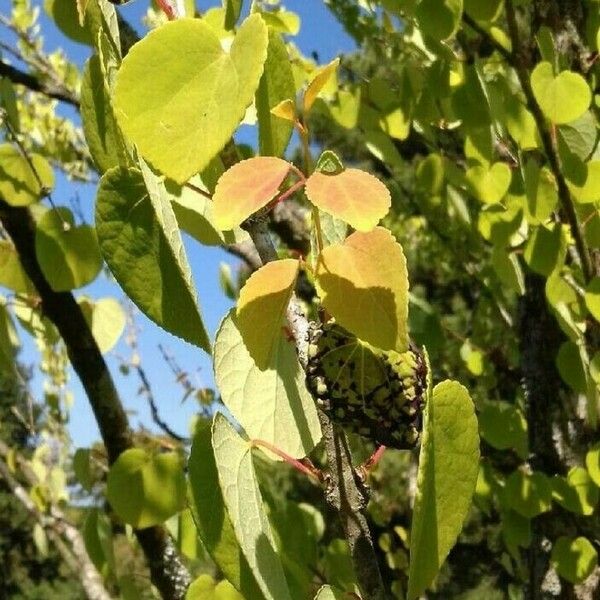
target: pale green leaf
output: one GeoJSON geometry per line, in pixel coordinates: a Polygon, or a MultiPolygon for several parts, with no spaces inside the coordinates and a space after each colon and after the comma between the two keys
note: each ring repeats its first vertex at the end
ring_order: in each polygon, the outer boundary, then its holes
{"type": "Polygon", "coordinates": [[[8,288],[17,293],[29,294],[33,292],[33,285],[27,276],[21,264],[16,250],[12,243],[6,240],[0,240],[0,285],[8,288]]]}
{"type": "Polygon", "coordinates": [[[178,452],[169,452],[153,454],[138,448],[124,451],[111,467],[108,473],[106,495],[111,506],[123,521],[137,528],[145,528],[162,523],[185,507],[186,487],[182,460],[178,452]]]}
{"type": "Polygon", "coordinates": [[[600,277],[595,277],[588,285],[585,294],[585,300],[587,308],[595,319],[600,322],[600,277]]]}
{"type": "Polygon", "coordinates": [[[495,402],[486,402],[481,408],[479,414],[479,420],[480,432],[483,439],[495,448],[502,450],[513,448],[521,458],[525,459],[528,453],[527,422],[521,411],[513,405],[506,402],[497,401],[495,402]]]}
{"type": "Polygon", "coordinates": [[[222,414],[218,413],[213,422],[212,438],[215,457],[222,492],[235,532],[245,556],[264,595],[267,600],[291,600],[290,594],[267,515],[264,508],[252,460],[251,445],[238,434],[235,429],[222,414]]]}
{"type": "Polygon", "coordinates": [[[0,144],[0,197],[12,206],[25,206],[39,201],[44,188],[50,191],[54,185],[54,176],[51,166],[43,157],[35,153],[30,153],[31,164],[13,144],[0,144]],[[38,180],[38,176],[41,181],[42,187],[38,180]]]}
{"type": "Polygon", "coordinates": [[[507,164],[498,162],[489,167],[481,166],[472,167],[466,171],[466,180],[473,195],[482,202],[488,204],[492,204],[500,202],[504,197],[509,189],[512,177],[511,170],[507,164]]]}
{"type": "Polygon", "coordinates": [[[60,207],[55,210],[48,210],[37,222],[35,241],[36,256],[45,277],[52,288],[56,291],[67,291],[85,286],[94,280],[101,270],[102,262],[95,231],[90,225],[75,226],[73,216],[70,210],[64,207],[60,207]]]}
{"type": "Polygon", "coordinates": [[[561,223],[555,223],[551,230],[541,225],[534,228],[525,248],[523,257],[528,266],[535,272],[546,277],[548,277],[555,269],[559,268],[564,261],[566,255],[567,247],[565,236],[561,223]]]}
{"type": "Polygon", "coordinates": [[[267,29],[260,16],[255,14],[246,19],[238,31],[229,53],[224,51],[216,34],[203,20],[184,18],[169,22],[150,33],[130,50],[120,69],[115,89],[115,110],[118,121],[127,138],[137,145],[142,156],[155,167],[177,182],[182,183],[204,168],[228,141],[243,118],[246,109],[251,103],[259,83],[266,57],[268,40],[267,29]]]}
{"type": "Polygon", "coordinates": [[[589,540],[585,537],[571,538],[563,536],[557,539],[552,549],[551,558],[551,562],[560,576],[573,583],[580,583],[590,576],[595,569],[598,563],[598,558],[597,551],[589,540]]]}
{"type": "Polygon", "coordinates": [[[224,580],[217,583],[209,574],[203,574],[191,583],[186,593],[185,600],[244,600],[244,597],[228,581],[224,580]]]}
{"type": "Polygon", "coordinates": [[[591,478],[598,487],[600,487],[600,443],[597,443],[589,449],[586,455],[586,466],[589,474],[591,478]]]}
{"type": "Polygon", "coordinates": [[[348,597],[348,594],[342,591],[335,589],[328,585],[323,585],[318,591],[314,599],[315,600],[343,600],[348,597]]]}
{"type": "Polygon", "coordinates": [[[219,484],[217,469],[211,439],[211,431],[210,422],[204,421],[198,425],[194,438],[188,465],[192,500],[193,498],[192,511],[198,532],[204,546],[218,567],[232,584],[247,598],[262,600],[263,596],[256,582],[236,537],[231,520],[227,511],[219,484]]]}
{"type": "Polygon", "coordinates": [[[303,372],[298,361],[294,343],[281,332],[272,348],[267,367],[261,370],[252,359],[241,335],[235,314],[232,310],[223,321],[217,333],[214,350],[215,378],[224,404],[243,427],[248,437],[266,441],[295,457],[305,457],[320,439],[320,429],[314,401],[306,389],[303,372]]]}
{"type": "Polygon", "coordinates": [[[94,482],[90,462],[90,448],[78,448],[73,455],[72,463],[75,476],[78,481],[86,491],[90,491],[94,482]]]}
{"type": "Polygon", "coordinates": [[[587,390],[586,356],[585,349],[581,346],[571,341],[562,343],[556,358],[556,364],[559,372],[562,378],[572,389],[581,394],[586,394],[587,390]]]}
{"type": "Polygon", "coordinates": [[[96,203],[96,226],[101,249],[107,263],[119,283],[143,313],[164,329],[210,352],[210,343],[199,310],[179,232],[167,199],[162,196],[163,184],[157,180],[155,189],[149,194],[140,171],[133,169],[115,168],[106,172],[101,179],[96,203]]]}
{"type": "Polygon", "coordinates": [[[552,496],[554,500],[570,511],[575,513],[589,516],[593,513],[598,502],[599,494],[598,488],[593,481],[584,467],[572,467],[569,471],[566,478],[556,475],[551,479],[552,489],[552,496]]]}
{"type": "Polygon", "coordinates": [[[548,62],[540,62],[531,73],[531,85],[535,97],[546,117],[556,124],[565,124],[574,121],[583,115],[590,105],[592,94],[589,86],[584,78],[577,73],[570,71],[563,71],[555,77],[552,64],[548,62]]]}
{"type": "Polygon", "coordinates": [[[409,600],[416,598],[430,585],[460,533],[470,507],[478,476],[479,462],[479,437],[477,431],[477,421],[472,402],[466,389],[455,381],[444,381],[435,387],[427,402],[417,481],[417,489],[411,531],[409,584],[408,595],[409,600]]]}
{"type": "Polygon", "coordinates": [[[259,144],[259,154],[269,156],[282,156],[289,142],[293,128],[293,123],[288,120],[281,119],[270,111],[284,101],[295,98],[296,90],[290,61],[285,44],[278,33],[271,31],[269,35],[269,41],[264,71],[256,95],[256,106],[258,122],[259,144]]]}
{"type": "Polygon", "coordinates": [[[8,311],[2,302],[0,302],[0,375],[13,377],[16,373],[16,369],[15,356],[17,349],[13,342],[13,335],[14,327],[8,311]]]}
{"type": "Polygon", "coordinates": [[[548,477],[540,472],[529,473],[521,469],[517,469],[507,478],[503,494],[503,503],[523,516],[527,518],[532,518],[551,509],[552,497],[552,489],[548,477]]]}
{"type": "Polygon", "coordinates": [[[114,298],[104,298],[93,301],[87,298],[79,298],[78,302],[101,352],[106,354],[115,346],[124,330],[126,323],[126,317],[122,307],[114,298]]]}

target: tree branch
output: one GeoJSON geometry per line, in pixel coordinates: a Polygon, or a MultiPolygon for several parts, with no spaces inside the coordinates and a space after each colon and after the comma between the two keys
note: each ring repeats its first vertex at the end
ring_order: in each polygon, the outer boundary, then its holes
{"type": "MultiPolygon", "coordinates": [[[[95,416],[111,465],[120,454],[133,446],[128,420],[111,375],[82,312],[73,295],[68,292],[55,292],[48,283],[38,262],[35,251],[35,223],[28,208],[12,207],[0,197],[0,220],[13,241],[24,269],[39,294],[43,313],[55,324],[65,343],[71,364],[82,382],[95,416]]],[[[182,600],[190,581],[190,575],[180,559],[171,539],[163,527],[156,526],[146,529],[136,530],[136,535],[149,563],[152,581],[166,600],[182,600]]]]}
{"type": "Polygon", "coordinates": [[[557,183],[559,200],[570,227],[580,261],[582,270],[585,279],[588,283],[594,275],[594,269],[584,236],[578,220],[571,194],[561,167],[556,140],[547,126],[545,117],[535,97],[530,81],[527,56],[524,54],[513,4],[511,0],[506,0],[505,6],[508,28],[513,50],[510,63],[515,70],[526,98],[527,105],[534,118],[551,171],[557,183]]]}
{"type": "Polygon", "coordinates": [[[0,60],[0,76],[5,77],[14,83],[22,85],[33,91],[41,93],[51,98],[59,100],[79,109],[79,100],[72,92],[65,87],[54,84],[43,80],[35,76],[20,70],[0,60]]]}

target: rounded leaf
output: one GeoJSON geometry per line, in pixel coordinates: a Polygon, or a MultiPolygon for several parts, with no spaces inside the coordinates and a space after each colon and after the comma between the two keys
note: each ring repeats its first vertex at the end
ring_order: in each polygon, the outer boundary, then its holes
{"type": "Polygon", "coordinates": [[[597,552],[591,542],[586,537],[571,538],[564,536],[557,539],[553,547],[551,555],[551,562],[560,576],[569,581],[576,584],[585,580],[588,576],[592,574],[598,563],[598,559],[597,552]]]}
{"type": "Polygon", "coordinates": [[[504,490],[504,500],[507,505],[526,518],[532,518],[551,509],[552,498],[552,489],[548,479],[543,473],[535,472],[531,474],[519,469],[511,474],[507,480],[504,490]]]}
{"type": "Polygon", "coordinates": [[[137,528],[145,528],[162,523],[185,507],[186,497],[186,484],[181,457],[175,452],[151,454],[137,447],[123,452],[111,467],[107,479],[107,498],[114,510],[123,521],[137,528]]]}
{"type": "Polygon", "coordinates": [[[268,38],[266,25],[257,13],[245,20],[235,37],[229,53],[225,52],[215,31],[201,19],[184,18],[169,22],[150,33],[132,48],[124,60],[118,74],[115,89],[115,110],[118,122],[127,138],[137,145],[142,156],[162,172],[179,183],[183,183],[193,175],[203,169],[224,146],[242,120],[258,86],[266,57],[268,38]]]}
{"type": "Polygon", "coordinates": [[[597,443],[589,449],[586,455],[586,465],[589,475],[596,485],[600,487],[600,443],[597,443]]]}
{"type": "Polygon", "coordinates": [[[484,166],[475,166],[467,170],[466,175],[466,179],[473,194],[482,202],[488,204],[493,204],[501,201],[508,191],[512,177],[510,167],[505,163],[498,162],[492,165],[489,169],[484,166]]]}
{"type": "Polygon", "coordinates": [[[36,255],[41,268],[51,287],[56,291],[67,291],[85,286],[96,278],[102,267],[102,260],[94,228],[87,225],[75,226],[72,213],[69,209],[61,207],[55,210],[50,210],[43,214],[37,224],[35,242],[36,255]]]}
{"type": "MultiPolygon", "coordinates": [[[[25,206],[39,201],[42,193],[42,188],[30,164],[17,148],[10,144],[0,144],[0,198],[4,199],[10,206],[25,206]]],[[[54,176],[51,166],[43,157],[35,153],[30,153],[31,161],[43,185],[43,188],[50,189],[54,186],[54,176]]]]}
{"type": "Polygon", "coordinates": [[[229,230],[240,225],[247,218],[273,200],[278,193],[280,186],[286,177],[290,169],[290,163],[282,159],[274,157],[255,157],[237,163],[223,174],[219,179],[213,197],[214,220],[217,227],[222,230],[229,230]]]}
{"type": "Polygon", "coordinates": [[[305,191],[310,202],[322,210],[346,222],[359,231],[371,231],[389,211],[391,204],[391,196],[386,186],[374,176],[362,170],[351,168],[337,174],[327,174],[323,172],[315,172],[307,179],[305,191]]]}
{"type": "Polygon", "coordinates": [[[590,313],[596,320],[600,322],[600,277],[596,277],[587,286],[585,294],[585,299],[586,305],[590,313]]]}
{"type": "Polygon", "coordinates": [[[569,71],[563,71],[555,77],[551,63],[545,61],[538,64],[531,75],[531,85],[535,97],[546,117],[556,124],[570,123],[580,117],[589,108],[592,96],[590,88],[585,79],[577,73],[569,71]]]}
{"type": "Polygon", "coordinates": [[[378,227],[367,233],[355,232],[342,243],[329,246],[323,250],[317,268],[317,286],[322,303],[340,325],[364,341],[383,350],[407,351],[408,345],[407,321],[408,317],[408,277],[405,258],[402,248],[387,229],[378,227]]]}

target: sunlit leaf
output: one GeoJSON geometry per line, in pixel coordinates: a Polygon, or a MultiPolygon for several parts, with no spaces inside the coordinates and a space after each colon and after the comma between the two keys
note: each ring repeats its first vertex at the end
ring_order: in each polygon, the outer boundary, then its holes
{"type": "Polygon", "coordinates": [[[36,231],[35,246],[36,256],[44,275],[53,289],[57,291],[67,291],[85,286],[96,278],[102,266],[102,260],[94,228],[88,225],[75,226],[73,216],[70,210],[62,206],[57,209],[48,211],[38,220],[36,231]]]}
{"type": "Polygon", "coordinates": [[[532,518],[551,509],[552,497],[552,489],[548,478],[541,472],[528,473],[521,469],[517,469],[507,478],[503,496],[505,504],[526,518],[532,518]]]}
{"type": "Polygon", "coordinates": [[[50,190],[54,185],[54,176],[51,166],[43,157],[35,153],[30,153],[31,165],[16,147],[10,144],[0,144],[0,197],[12,206],[24,206],[40,201],[43,188],[50,190]],[[41,187],[35,172],[41,181],[41,187]]]}
{"type": "Polygon", "coordinates": [[[118,75],[115,90],[115,112],[121,128],[129,140],[137,145],[142,155],[155,167],[177,182],[182,183],[204,168],[228,141],[243,118],[246,108],[252,101],[262,73],[267,51],[267,28],[259,15],[255,14],[245,20],[237,33],[229,53],[224,51],[216,34],[203,20],[184,18],[169,22],[148,34],[144,39],[134,46],[124,60],[118,75]]]}
{"type": "Polygon", "coordinates": [[[570,123],[578,118],[588,109],[592,97],[590,88],[585,79],[577,73],[570,71],[563,71],[555,76],[552,64],[548,62],[540,62],[531,73],[531,84],[535,97],[546,117],[556,124],[570,123]]]}
{"type": "Polygon", "coordinates": [[[340,58],[335,58],[334,60],[319,69],[313,77],[308,85],[304,95],[304,110],[306,114],[312,107],[316,99],[334,73],[335,74],[340,62],[340,58]]]}
{"type": "Polygon", "coordinates": [[[286,323],[285,315],[298,273],[299,267],[299,262],[293,258],[269,262],[253,273],[241,289],[237,306],[237,324],[245,345],[257,366],[261,369],[265,369],[270,362],[275,348],[284,334],[282,330],[286,323]]]}
{"type": "Polygon", "coordinates": [[[521,411],[516,407],[506,402],[497,401],[495,402],[486,402],[482,407],[479,413],[479,424],[482,438],[495,448],[502,450],[513,447],[521,458],[526,459],[528,452],[527,423],[521,411]]]}
{"type": "Polygon", "coordinates": [[[137,528],[143,528],[162,523],[185,507],[186,486],[181,456],[175,452],[153,454],[138,448],[124,451],[111,467],[108,475],[106,495],[111,506],[123,521],[137,528]]]}
{"type": "Polygon", "coordinates": [[[307,196],[311,202],[320,209],[332,215],[345,221],[359,231],[371,231],[389,211],[391,204],[391,196],[386,186],[374,176],[362,170],[351,168],[336,174],[328,174],[321,172],[315,172],[308,178],[305,189],[307,196]]]}
{"type": "Polygon", "coordinates": [[[598,488],[593,481],[585,468],[579,467],[572,467],[569,471],[566,478],[557,475],[553,477],[551,481],[552,489],[552,498],[568,510],[575,513],[589,516],[593,513],[598,502],[599,494],[598,488]]]}
{"type": "Polygon", "coordinates": [[[500,202],[508,191],[511,181],[512,175],[509,166],[505,163],[497,163],[492,165],[489,169],[484,166],[475,166],[467,170],[466,175],[466,179],[470,187],[470,189],[477,199],[487,204],[492,204],[500,202]]]}
{"type": "Polygon", "coordinates": [[[86,298],[80,298],[79,303],[85,318],[102,353],[108,352],[115,346],[124,330],[126,323],[126,317],[122,307],[114,298],[103,298],[93,301],[86,298]]]}
{"type": "Polygon", "coordinates": [[[584,537],[571,538],[563,536],[556,540],[552,549],[551,562],[560,576],[573,583],[580,583],[590,576],[595,569],[598,563],[598,558],[597,551],[589,540],[584,537]]]}
{"type": "Polygon", "coordinates": [[[15,248],[11,242],[4,240],[0,240],[0,285],[12,290],[17,293],[21,293],[28,294],[33,292],[33,285],[27,276],[21,264],[19,257],[15,248]]]}
{"type": "Polygon", "coordinates": [[[408,316],[408,278],[405,258],[401,247],[386,229],[379,227],[368,233],[355,232],[341,244],[332,245],[323,250],[317,269],[317,282],[323,306],[334,316],[339,324],[363,340],[381,349],[403,352],[408,348],[407,320],[408,316]]]}
{"type": "Polygon", "coordinates": [[[244,598],[227,580],[223,580],[218,583],[208,574],[203,574],[193,581],[186,592],[185,600],[244,600],[244,598]]]}
{"type": "Polygon", "coordinates": [[[445,381],[435,387],[427,403],[417,479],[417,487],[410,539],[410,565],[407,597],[411,600],[417,598],[430,585],[460,533],[469,509],[477,481],[479,465],[479,439],[473,403],[466,389],[457,382],[445,381]]]}
{"type": "Polygon", "coordinates": [[[222,493],[236,534],[245,556],[264,595],[267,600],[291,600],[290,594],[267,515],[265,511],[252,460],[251,445],[241,437],[223,415],[219,413],[215,416],[212,433],[213,446],[222,493]]]}
{"type": "Polygon", "coordinates": [[[282,330],[270,350],[268,365],[262,369],[257,366],[250,355],[240,332],[238,323],[233,310],[223,321],[216,335],[214,351],[215,378],[224,404],[244,428],[248,437],[266,441],[295,457],[305,457],[320,439],[320,430],[315,405],[304,384],[304,374],[299,364],[293,340],[289,340],[282,330]]]}
{"type": "Polygon", "coordinates": [[[277,157],[255,157],[237,163],[223,174],[218,181],[213,197],[213,203],[215,223],[221,230],[229,230],[240,225],[248,217],[268,204],[278,193],[279,188],[290,170],[290,163],[277,157]]]}

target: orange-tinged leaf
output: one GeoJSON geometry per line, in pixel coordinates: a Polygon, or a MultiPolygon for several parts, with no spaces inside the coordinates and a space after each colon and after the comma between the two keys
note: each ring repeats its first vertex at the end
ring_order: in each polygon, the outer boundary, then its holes
{"type": "Polygon", "coordinates": [[[261,208],[267,205],[278,193],[279,187],[284,180],[290,169],[290,163],[282,159],[274,157],[256,157],[239,162],[225,172],[219,179],[213,196],[214,210],[214,217],[216,226],[223,231],[230,230],[238,226],[247,218],[261,208]]]}
{"type": "Polygon", "coordinates": [[[296,120],[296,115],[295,102],[291,99],[287,99],[282,101],[275,106],[270,110],[271,114],[272,114],[282,119],[287,120],[293,122],[296,120]]]}
{"type": "Polygon", "coordinates": [[[354,232],[343,243],[325,247],[317,267],[317,285],[322,304],[338,323],[364,341],[380,349],[404,352],[408,347],[407,319],[408,315],[408,277],[405,257],[401,246],[395,240],[389,231],[379,226],[368,233],[354,232]]]}
{"type": "Polygon", "coordinates": [[[332,61],[317,71],[317,72],[309,84],[304,95],[304,111],[309,112],[320,92],[327,83],[329,79],[338,68],[340,60],[337,58],[332,61]]]}
{"type": "Polygon", "coordinates": [[[350,168],[338,174],[332,175],[319,172],[315,172],[308,178],[305,189],[308,199],[320,209],[346,222],[359,231],[371,231],[387,213],[391,205],[391,197],[387,187],[374,176],[361,170],[350,168]]]}
{"type": "Polygon", "coordinates": [[[267,263],[251,275],[240,292],[237,307],[238,326],[244,342],[249,353],[259,368],[264,369],[268,367],[271,362],[272,352],[278,345],[280,336],[284,335],[285,317],[288,304],[293,291],[299,268],[299,261],[294,259],[284,259],[267,263]]]}

